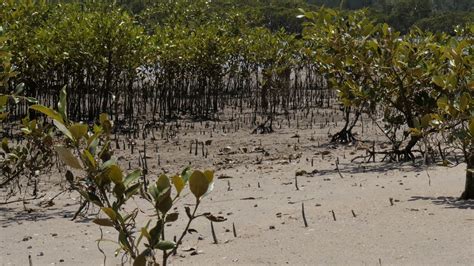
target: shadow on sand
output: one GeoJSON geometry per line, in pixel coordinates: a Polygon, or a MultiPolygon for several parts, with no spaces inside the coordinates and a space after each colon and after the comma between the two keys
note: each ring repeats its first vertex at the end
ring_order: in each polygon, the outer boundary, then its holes
{"type": "MultiPolygon", "coordinates": [[[[70,220],[73,216],[75,214],[75,210],[69,210],[58,208],[36,209],[35,210],[29,209],[23,209],[16,207],[0,207],[0,213],[2,214],[0,217],[0,227],[5,228],[17,224],[22,224],[23,222],[34,221],[43,221],[53,219],[66,219],[70,220]]],[[[93,219],[82,216],[81,215],[73,222],[80,222],[78,223],[87,222],[93,219]]]]}
{"type": "Polygon", "coordinates": [[[419,201],[417,200],[430,201],[436,205],[445,206],[445,208],[470,209],[474,209],[474,200],[460,200],[456,197],[449,197],[445,196],[435,197],[417,196],[413,196],[407,201],[419,201]]]}

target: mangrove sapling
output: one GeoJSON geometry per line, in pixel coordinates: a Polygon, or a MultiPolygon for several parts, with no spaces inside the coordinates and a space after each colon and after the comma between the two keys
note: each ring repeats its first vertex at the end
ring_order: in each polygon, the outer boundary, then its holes
{"type": "Polygon", "coordinates": [[[161,262],[165,266],[170,256],[175,253],[186,234],[192,221],[199,217],[205,217],[212,222],[223,222],[226,218],[213,216],[209,213],[198,214],[197,211],[203,197],[213,189],[214,171],[192,171],[186,168],[181,174],[170,177],[163,174],[146,189],[140,181],[143,171],[137,170],[125,175],[113,156],[111,141],[112,123],[106,114],[102,114],[92,130],[87,125],[73,122],[68,119],[66,106],[66,93],[63,88],[57,111],[41,105],[33,105],[31,109],[41,112],[53,120],[53,124],[65,137],[64,144],[54,146],[59,158],[70,168],[66,173],[66,180],[71,184],[71,188],[81,194],[86,203],[98,206],[106,218],[97,217],[92,221],[101,226],[111,227],[117,230],[119,247],[116,254],[121,253],[132,261],[134,265],[146,265],[147,260],[157,264],[157,252],[162,251],[161,262]],[[196,199],[193,210],[189,207],[185,207],[188,222],[177,242],[166,240],[165,235],[166,224],[176,221],[180,214],[176,212],[169,212],[180,198],[181,193],[188,182],[190,190],[196,199]],[[137,232],[136,218],[140,212],[137,207],[129,212],[124,208],[129,200],[139,195],[152,205],[156,216],[156,220],[150,219],[146,225],[137,232]],[[140,245],[142,239],[146,239],[148,243],[140,245]]]}
{"type": "MultiPolygon", "coordinates": [[[[0,149],[0,188],[8,188],[8,192],[7,197],[23,194],[24,200],[29,193],[34,198],[38,197],[38,186],[40,175],[45,172],[48,172],[53,166],[55,162],[54,151],[52,147],[53,140],[53,136],[50,131],[51,127],[43,121],[36,119],[32,119],[26,117],[21,120],[21,129],[11,133],[6,137],[2,139],[0,149]],[[20,139],[20,141],[14,142],[15,138],[20,139]]],[[[21,103],[28,104],[32,104],[38,102],[30,97],[20,96],[24,88],[24,84],[20,84],[15,87],[15,92],[8,95],[0,94],[0,121],[3,129],[3,121],[10,119],[9,114],[12,107],[21,103]]]]}

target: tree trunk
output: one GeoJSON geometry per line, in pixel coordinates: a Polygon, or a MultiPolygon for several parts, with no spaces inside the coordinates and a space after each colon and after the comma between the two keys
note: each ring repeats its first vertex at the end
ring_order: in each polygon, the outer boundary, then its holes
{"type": "Polygon", "coordinates": [[[472,149],[471,149],[466,156],[467,169],[466,174],[466,178],[465,189],[460,198],[464,200],[469,199],[474,199],[474,175],[472,171],[473,171],[474,167],[474,150],[472,149]]]}

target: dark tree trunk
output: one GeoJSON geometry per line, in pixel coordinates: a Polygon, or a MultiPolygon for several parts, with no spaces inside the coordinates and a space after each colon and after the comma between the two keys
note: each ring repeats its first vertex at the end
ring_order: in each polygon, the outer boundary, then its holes
{"type": "Polygon", "coordinates": [[[472,171],[473,171],[474,167],[474,149],[471,148],[471,149],[466,156],[467,169],[466,174],[466,178],[465,189],[460,198],[464,200],[469,199],[474,199],[474,175],[472,171]]]}

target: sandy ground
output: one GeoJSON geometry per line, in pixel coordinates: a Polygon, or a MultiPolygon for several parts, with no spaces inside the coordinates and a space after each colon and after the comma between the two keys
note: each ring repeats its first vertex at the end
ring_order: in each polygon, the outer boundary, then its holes
{"type": "MultiPolygon", "coordinates": [[[[225,216],[227,221],[214,224],[219,244],[213,244],[209,220],[197,220],[191,227],[198,232],[187,236],[177,256],[171,257],[170,264],[226,265],[230,264],[389,265],[474,265],[474,201],[455,201],[463,190],[465,164],[449,167],[413,165],[409,163],[370,163],[350,162],[355,156],[366,154],[362,146],[328,146],[328,132],[336,133],[338,116],[331,117],[333,110],[329,110],[310,128],[307,122],[281,121],[275,124],[275,133],[268,135],[252,135],[244,117],[225,123],[198,123],[183,125],[174,137],[166,138],[167,133],[155,132],[156,139],[146,138],[148,162],[153,178],[164,170],[174,173],[189,164],[196,168],[216,168],[215,189],[205,200],[201,210],[225,216]],[[207,147],[209,155],[206,159],[200,149],[197,156],[189,153],[190,142],[196,138],[201,141],[212,140],[212,144],[207,147]],[[301,210],[303,202],[309,227],[304,226],[301,210]],[[295,185],[295,175],[303,170],[307,172],[297,178],[298,190],[295,185]],[[233,237],[232,224],[236,227],[237,237],[233,237]],[[328,126],[323,126],[328,117],[330,122],[328,126]],[[340,174],[335,168],[338,159],[340,174]]],[[[91,208],[89,216],[69,221],[78,206],[78,194],[66,193],[55,199],[53,207],[41,208],[37,203],[56,194],[64,183],[59,173],[49,173],[41,187],[42,199],[29,202],[25,207],[33,211],[27,212],[21,203],[0,205],[0,264],[5,265],[28,265],[29,254],[34,265],[102,265],[105,257],[98,251],[96,240],[100,238],[99,227],[90,221],[97,209],[91,208]]],[[[129,149],[118,149],[116,154],[125,169],[137,167],[137,147],[132,155],[129,149]]],[[[117,244],[103,241],[99,245],[108,255],[105,265],[120,265],[120,257],[112,256],[117,244]]],[[[377,141],[377,147],[382,144],[382,138],[371,124],[365,124],[363,138],[377,141]]],[[[130,208],[137,207],[145,212],[138,221],[140,225],[145,224],[150,207],[138,198],[130,204],[130,208]]],[[[181,219],[167,229],[167,236],[176,235],[184,225],[181,219]]],[[[118,235],[109,228],[103,228],[103,237],[115,241],[118,235]]],[[[178,205],[178,210],[184,215],[183,205],[193,202],[189,193],[178,205]]],[[[136,140],[139,149],[144,149],[142,138],[136,140]]],[[[126,138],[121,136],[120,143],[126,138]]]]}

